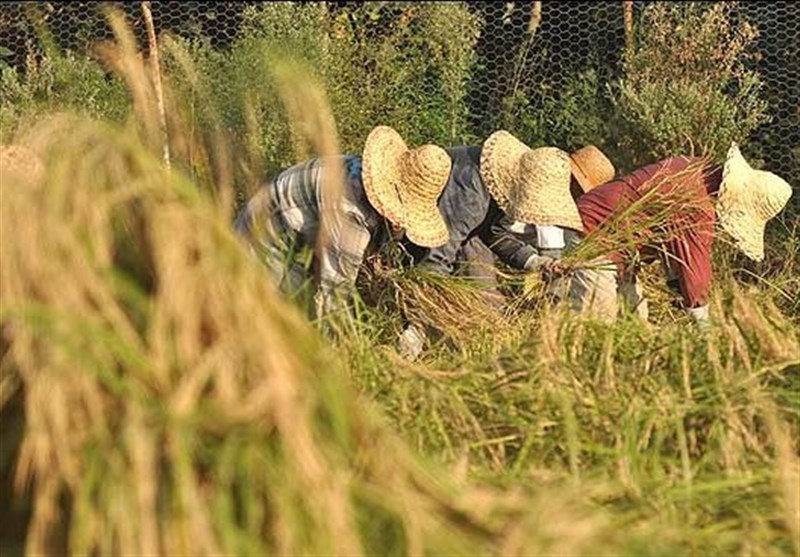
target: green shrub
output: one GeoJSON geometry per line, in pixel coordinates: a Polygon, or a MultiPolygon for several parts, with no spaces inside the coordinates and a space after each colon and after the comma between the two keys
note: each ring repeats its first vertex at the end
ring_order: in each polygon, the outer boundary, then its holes
{"type": "Polygon", "coordinates": [[[300,53],[325,84],[340,133],[342,149],[347,152],[360,152],[366,135],[377,124],[394,125],[410,144],[436,142],[444,145],[468,141],[465,97],[479,25],[464,4],[438,3],[415,5],[386,2],[373,2],[324,11],[316,4],[270,3],[244,9],[240,36],[226,52],[217,51],[204,41],[184,42],[197,65],[198,73],[206,78],[216,109],[229,129],[235,130],[255,159],[262,159],[263,171],[254,169],[262,164],[253,162],[252,175],[269,174],[311,154],[298,148],[272,83],[272,62],[288,52],[300,53]]]}
{"type": "Polygon", "coordinates": [[[541,81],[530,91],[517,90],[503,101],[503,126],[532,146],[543,145],[554,145],[569,150],[573,150],[590,143],[602,146],[605,142],[608,134],[607,122],[608,100],[604,97],[600,80],[596,71],[591,69],[567,77],[563,86],[559,87],[549,81],[541,81]]]}
{"type": "Polygon", "coordinates": [[[122,83],[109,77],[98,63],[86,57],[69,51],[61,53],[53,48],[38,60],[32,55],[28,55],[23,74],[0,61],[0,133],[10,134],[24,118],[45,111],[56,109],[74,110],[88,115],[107,118],[119,121],[127,114],[130,102],[129,97],[122,83]]]}
{"type": "Polygon", "coordinates": [[[613,130],[619,137],[616,143],[626,166],[636,166],[677,153],[705,153],[717,158],[723,157],[732,141],[743,142],[760,123],[767,121],[767,104],[761,97],[761,82],[757,73],[748,68],[748,62],[756,58],[751,48],[758,31],[746,21],[734,24],[729,17],[731,5],[720,3],[705,7],[692,3],[680,4],[657,3],[646,7],[638,27],[637,44],[625,53],[623,63],[623,77],[615,87],[614,96],[618,126],[613,130]]]}

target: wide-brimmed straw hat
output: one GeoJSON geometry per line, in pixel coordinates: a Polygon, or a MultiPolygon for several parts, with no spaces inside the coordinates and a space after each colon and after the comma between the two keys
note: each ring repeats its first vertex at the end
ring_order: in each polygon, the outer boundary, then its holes
{"type": "Polygon", "coordinates": [[[764,234],[766,223],[783,209],[792,195],[792,189],[786,181],[770,172],[753,169],[743,157],[737,144],[733,143],[729,150],[724,164],[716,211],[722,228],[733,237],[738,248],[753,260],[760,261],[764,258],[764,234]]]}
{"type": "Polygon", "coordinates": [[[426,145],[410,150],[398,132],[387,126],[376,126],[367,138],[362,156],[362,174],[365,191],[370,202],[380,214],[396,225],[404,227],[407,238],[419,246],[431,248],[443,245],[449,238],[449,231],[436,203],[447,182],[451,169],[451,159],[444,149],[435,145],[426,145]]]}
{"type": "Polygon", "coordinates": [[[39,182],[44,176],[44,166],[40,157],[31,149],[22,145],[12,144],[7,145],[0,145],[0,171],[5,176],[9,176],[16,182],[35,184],[39,182]]]}
{"type": "Polygon", "coordinates": [[[570,191],[570,181],[571,171],[569,154],[555,147],[530,148],[503,129],[489,136],[483,144],[480,163],[480,174],[485,186],[502,210],[513,219],[540,226],[551,225],[582,231],[583,225],[570,191]]]}
{"type": "Polygon", "coordinates": [[[613,179],[616,171],[612,163],[600,149],[595,146],[590,144],[570,154],[570,160],[572,173],[584,193],[600,185],[613,179]]]}

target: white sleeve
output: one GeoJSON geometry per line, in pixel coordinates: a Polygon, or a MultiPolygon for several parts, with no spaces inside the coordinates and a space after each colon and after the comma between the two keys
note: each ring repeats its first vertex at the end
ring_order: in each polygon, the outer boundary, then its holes
{"type": "Polygon", "coordinates": [[[521,221],[514,221],[507,227],[508,231],[518,234],[525,234],[532,233],[535,228],[534,226],[521,221]]]}
{"type": "Polygon", "coordinates": [[[555,226],[536,226],[537,240],[538,249],[563,249],[565,246],[564,235],[564,231],[561,227],[555,226]]]}

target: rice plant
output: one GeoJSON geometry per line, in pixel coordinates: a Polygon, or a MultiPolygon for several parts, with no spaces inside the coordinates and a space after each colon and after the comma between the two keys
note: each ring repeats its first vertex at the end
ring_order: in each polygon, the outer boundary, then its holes
{"type": "MultiPolygon", "coordinates": [[[[112,11],[116,40],[98,51],[129,86],[135,109],[125,125],[55,111],[6,142],[26,146],[41,162],[41,174],[0,169],[0,401],[2,452],[2,499],[26,510],[13,540],[0,536],[2,551],[36,554],[379,554],[550,555],[799,554],[798,457],[800,342],[797,325],[758,285],[740,284],[732,272],[719,275],[711,298],[715,327],[700,335],[679,321],[649,328],[630,318],[609,327],[571,319],[561,305],[512,303],[502,312],[485,305],[479,289],[465,281],[377,266],[362,278],[363,298],[339,324],[341,333],[329,339],[291,302],[282,298],[230,228],[235,180],[249,175],[236,165],[259,165],[237,149],[209,110],[201,124],[196,114],[212,91],[178,45],[165,47],[194,88],[191,100],[172,86],[178,76],[165,74],[172,169],[165,168],[149,69],[112,11]],[[394,351],[393,337],[409,317],[443,332],[418,362],[406,362],[394,351]]],[[[338,151],[338,136],[322,90],[305,69],[266,58],[304,148],[323,155],[338,151]]],[[[772,281],[785,287],[794,279],[776,269],[772,281]]],[[[535,301],[544,287],[528,283],[529,301],[535,301]]],[[[326,192],[336,196],[335,179],[326,192]]]]}

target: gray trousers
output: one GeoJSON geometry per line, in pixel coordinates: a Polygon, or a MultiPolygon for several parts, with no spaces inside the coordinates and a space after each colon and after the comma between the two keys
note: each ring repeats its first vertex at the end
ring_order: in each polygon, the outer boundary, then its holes
{"type": "Polygon", "coordinates": [[[616,319],[621,306],[627,311],[632,311],[646,322],[649,316],[649,311],[647,301],[643,294],[641,284],[634,275],[622,278],[618,276],[616,265],[611,260],[604,258],[599,258],[588,263],[582,268],[575,271],[570,283],[569,297],[571,310],[576,313],[606,322],[612,322],[616,319]]]}
{"type": "MultiPolygon", "coordinates": [[[[640,281],[638,281],[635,273],[627,273],[620,278],[615,263],[603,256],[587,263],[581,268],[575,271],[570,281],[568,296],[571,310],[576,313],[606,322],[614,322],[621,308],[627,311],[632,311],[646,322],[649,316],[649,309],[640,281]]],[[[580,243],[582,236],[571,231],[565,238],[568,249],[574,248],[580,243]]]]}

